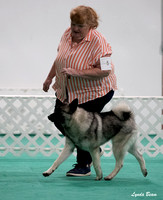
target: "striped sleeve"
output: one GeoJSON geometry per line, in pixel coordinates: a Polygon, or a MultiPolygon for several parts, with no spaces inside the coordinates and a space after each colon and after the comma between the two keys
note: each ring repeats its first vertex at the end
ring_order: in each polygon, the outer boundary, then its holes
{"type": "Polygon", "coordinates": [[[108,54],[112,55],[110,54],[112,54],[112,50],[110,45],[109,45],[104,37],[98,34],[98,38],[97,36],[96,41],[97,39],[96,44],[94,50],[93,52],[92,50],[92,59],[93,57],[92,62],[92,63],[90,64],[95,65],[100,58],[108,54]]]}

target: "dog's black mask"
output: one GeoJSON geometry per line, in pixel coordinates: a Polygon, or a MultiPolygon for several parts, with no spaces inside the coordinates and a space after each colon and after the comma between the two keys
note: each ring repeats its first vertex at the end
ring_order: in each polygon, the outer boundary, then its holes
{"type": "Polygon", "coordinates": [[[52,114],[48,116],[48,119],[52,122],[56,121],[55,120],[55,113],[52,113],[52,114]]]}
{"type": "Polygon", "coordinates": [[[76,111],[78,104],[78,99],[73,100],[70,104],[65,103],[57,105],[55,108],[54,114],[53,112],[50,116],[49,114],[48,118],[49,120],[54,123],[57,128],[61,131],[63,135],[65,135],[65,131],[64,130],[63,125],[65,122],[64,112],[65,113],[70,114],[70,115],[74,113],[76,111]]]}
{"type": "Polygon", "coordinates": [[[63,127],[62,124],[64,123],[64,119],[62,115],[60,114],[61,115],[57,115],[56,111],[55,113],[53,113],[50,115],[48,117],[49,120],[54,123],[58,130],[65,136],[65,132],[63,127]]]}

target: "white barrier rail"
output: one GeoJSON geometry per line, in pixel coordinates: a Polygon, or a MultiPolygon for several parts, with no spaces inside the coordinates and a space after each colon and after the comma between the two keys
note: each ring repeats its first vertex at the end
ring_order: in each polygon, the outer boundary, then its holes
{"type": "MultiPolygon", "coordinates": [[[[0,156],[4,156],[10,152],[11,153],[16,156],[20,155],[24,152],[32,156],[38,154],[36,153],[41,153],[45,156],[49,156],[53,153],[61,154],[60,153],[64,145],[64,138],[54,126],[46,117],[53,112],[55,103],[55,96],[44,96],[22,95],[0,95],[0,156]]],[[[163,107],[163,97],[115,97],[105,106],[104,110],[110,110],[112,106],[117,104],[122,101],[124,101],[134,110],[138,127],[140,134],[138,141],[138,144],[142,153],[146,153],[148,156],[153,157],[157,156],[159,154],[163,154],[163,132],[162,128],[163,122],[163,117],[162,113],[163,107]]],[[[110,141],[103,146],[104,150],[104,156],[112,156],[112,151],[111,149],[112,145],[110,141]]]]}

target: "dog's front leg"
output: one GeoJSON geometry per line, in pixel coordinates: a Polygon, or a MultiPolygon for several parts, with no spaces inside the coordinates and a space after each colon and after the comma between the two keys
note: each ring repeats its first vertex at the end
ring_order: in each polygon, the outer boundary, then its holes
{"type": "Polygon", "coordinates": [[[67,159],[72,153],[75,147],[73,143],[72,144],[71,140],[66,137],[65,140],[65,145],[60,155],[57,159],[53,164],[47,171],[43,172],[43,176],[47,177],[48,176],[52,174],[59,166],[59,165],[67,159]]]}
{"type": "Polygon", "coordinates": [[[96,174],[96,180],[101,180],[103,176],[101,168],[100,159],[100,155],[99,146],[98,148],[91,150],[90,151],[91,156],[92,158],[93,164],[96,174]]]}

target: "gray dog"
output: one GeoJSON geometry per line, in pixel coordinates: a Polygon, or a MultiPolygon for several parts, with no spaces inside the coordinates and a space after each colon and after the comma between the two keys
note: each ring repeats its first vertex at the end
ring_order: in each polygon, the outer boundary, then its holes
{"type": "Polygon", "coordinates": [[[105,177],[105,180],[110,180],[115,177],[122,167],[125,154],[128,152],[135,156],[139,163],[143,175],[147,177],[147,171],[145,166],[145,162],[142,156],[138,151],[136,143],[138,134],[134,118],[134,115],[130,108],[125,104],[119,104],[109,112],[99,113],[88,112],[83,109],[78,107],[78,101],[76,98],[72,103],[68,104],[64,104],[56,109],[54,113],[49,116],[49,119],[57,125],[59,123],[61,127],[62,132],[65,136],[65,144],[64,148],[62,152],[58,158],[48,170],[43,173],[44,177],[51,175],[58,167],[58,166],[70,156],[74,150],[75,146],[90,153],[92,158],[93,164],[96,174],[96,180],[101,180],[103,176],[100,163],[100,156],[99,147],[111,139],[112,139],[113,153],[115,157],[116,162],[115,169],[109,175],[105,177]]]}

